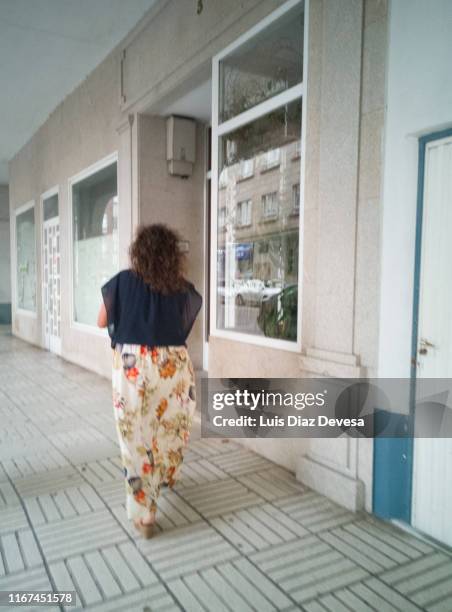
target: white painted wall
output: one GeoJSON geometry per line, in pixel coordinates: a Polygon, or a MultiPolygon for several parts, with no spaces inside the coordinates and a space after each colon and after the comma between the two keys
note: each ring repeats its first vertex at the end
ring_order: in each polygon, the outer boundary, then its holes
{"type": "Polygon", "coordinates": [[[452,126],[452,82],[451,73],[452,51],[452,2],[448,0],[392,0],[390,8],[387,90],[387,107],[384,164],[380,317],[379,377],[406,377],[410,375],[414,262],[418,160],[418,136],[452,126]]]}

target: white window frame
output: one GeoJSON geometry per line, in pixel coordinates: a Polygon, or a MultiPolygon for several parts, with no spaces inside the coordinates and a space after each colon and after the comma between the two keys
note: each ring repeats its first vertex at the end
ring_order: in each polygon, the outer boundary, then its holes
{"type": "Polygon", "coordinates": [[[38,270],[37,233],[37,214],[35,200],[31,200],[15,209],[13,215],[11,215],[11,238],[12,248],[11,259],[12,297],[13,311],[18,315],[29,317],[35,319],[37,318],[38,302],[38,270]],[[35,260],[36,290],[35,310],[27,310],[18,306],[18,299],[17,290],[18,286],[17,269],[17,217],[32,208],[34,209],[34,238],[35,260]]]}
{"type": "MultiPolygon", "coordinates": [[[[73,283],[74,280],[73,269],[74,258],[73,253],[74,248],[73,237],[73,212],[72,189],[74,185],[116,162],[117,172],[117,180],[119,184],[118,151],[116,151],[105,157],[79,172],[68,179],[69,224],[68,225],[69,237],[68,244],[70,245],[69,252],[69,271],[70,293],[70,328],[76,330],[97,336],[104,337],[108,336],[107,328],[100,328],[96,326],[78,322],[74,318],[74,301],[75,297],[73,283]]],[[[119,216],[119,208],[118,210],[118,242],[119,240],[120,227],[119,216]]],[[[99,308],[102,300],[101,292],[99,286],[99,308]]],[[[117,183],[118,199],[119,197],[119,185],[117,183]]]]}
{"type": "Polygon", "coordinates": [[[279,146],[278,148],[272,149],[266,152],[263,156],[263,162],[261,172],[265,172],[272,169],[279,167],[281,163],[281,150],[279,146]]]}
{"type": "Polygon", "coordinates": [[[254,161],[253,159],[249,159],[247,160],[243,160],[240,162],[239,175],[238,180],[245,180],[254,176],[254,161]]]}
{"type": "Polygon", "coordinates": [[[212,205],[211,225],[211,293],[210,331],[211,337],[218,337],[245,343],[295,352],[301,352],[302,312],[303,245],[303,225],[304,198],[300,197],[298,267],[297,341],[293,341],[250,334],[217,327],[217,254],[218,232],[217,222],[218,202],[218,157],[219,151],[218,142],[220,137],[284,105],[297,100],[302,99],[301,139],[300,186],[300,194],[304,194],[305,176],[306,122],[306,101],[308,66],[309,0],[290,0],[274,11],[214,57],[212,61],[212,177],[211,185],[212,191],[211,201],[212,205]],[[219,71],[220,61],[232,52],[255,36],[294,7],[304,4],[303,81],[290,88],[219,124],[219,71]]]}
{"type": "Polygon", "coordinates": [[[279,205],[278,192],[269,192],[261,195],[262,215],[262,221],[271,221],[277,219],[279,212],[279,205]],[[266,211],[266,204],[270,199],[271,197],[272,202],[276,203],[275,207],[270,213],[266,211]]]}
{"type": "Polygon", "coordinates": [[[240,229],[246,227],[250,226],[252,223],[252,207],[253,203],[251,198],[247,198],[238,202],[237,202],[235,226],[240,229]],[[245,204],[249,209],[249,220],[243,224],[243,208],[245,204]],[[240,215],[238,214],[240,209],[240,215]]]}

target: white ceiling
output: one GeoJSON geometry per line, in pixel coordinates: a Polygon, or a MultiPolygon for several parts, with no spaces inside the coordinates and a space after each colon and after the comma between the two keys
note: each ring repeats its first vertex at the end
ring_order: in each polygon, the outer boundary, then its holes
{"type": "Polygon", "coordinates": [[[108,54],[135,25],[156,0],[0,0],[0,184],[8,182],[8,162],[42,124],[53,110],[108,54]]]}
{"type": "Polygon", "coordinates": [[[149,110],[153,113],[165,115],[180,115],[193,118],[210,124],[211,114],[211,91],[212,87],[211,80],[208,79],[187,92],[179,94],[175,93],[171,96],[172,100],[163,100],[149,110]]]}

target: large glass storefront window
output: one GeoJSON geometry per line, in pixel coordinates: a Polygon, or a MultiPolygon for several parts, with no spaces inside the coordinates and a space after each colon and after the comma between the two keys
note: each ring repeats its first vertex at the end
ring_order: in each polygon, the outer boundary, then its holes
{"type": "Polygon", "coordinates": [[[301,82],[303,77],[303,31],[304,17],[302,3],[294,9],[288,12],[222,59],[220,65],[219,121],[223,122],[284,91],[301,82]]]}
{"type": "Polygon", "coordinates": [[[34,206],[23,212],[16,215],[16,236],[17,288],[17,306],[19,309],[36,312],[36,254],[35,231],[35,219],[34,206]]]}
{"type": "Polygon", "coordinates": [[[73,271],[74,321],[95,327],[100,300],[100,286],[118,271],[119,262],[118,247],[118,206],[117,183],[117,164],[115,162],[72,185],[73,261],[73,271]]]}
{"type": "Polygon", "coordinates": [[[216,244],[217,248],[216,277],[217,289],[216,312],[216,329],[231,331],[293,342],[297,340],[298,324],[298,285],[299,281],[298,258],[299,248],[302,100],[300,84],[302,78],[303,8],[302,2],[224,59],[219,60],[219,123],[214,133],[217,147],[218,175],[216,244]],[[259,109],[249,110],[267,98],[274,98],[273,109],[271,101],[259,109]],[[244,80],[248,83],[239,97],[236,85],[244,80]],[[231,123],[223,128],[221,121],[232,119],[231,123]],[[284,91],[288,94],[282,99],[275,96],[284,91]]]}

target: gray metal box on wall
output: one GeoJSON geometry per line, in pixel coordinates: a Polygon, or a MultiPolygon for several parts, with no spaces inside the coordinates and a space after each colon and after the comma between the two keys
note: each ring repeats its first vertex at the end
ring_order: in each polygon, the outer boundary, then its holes
{"type": "Polygon", "coordinates": [[[196,124],[195,120],[174,116],[170,116],[167,120],[167,154],[168,170],[171,175],[186,177],[191,176],[196,156],[196,124]]]}

